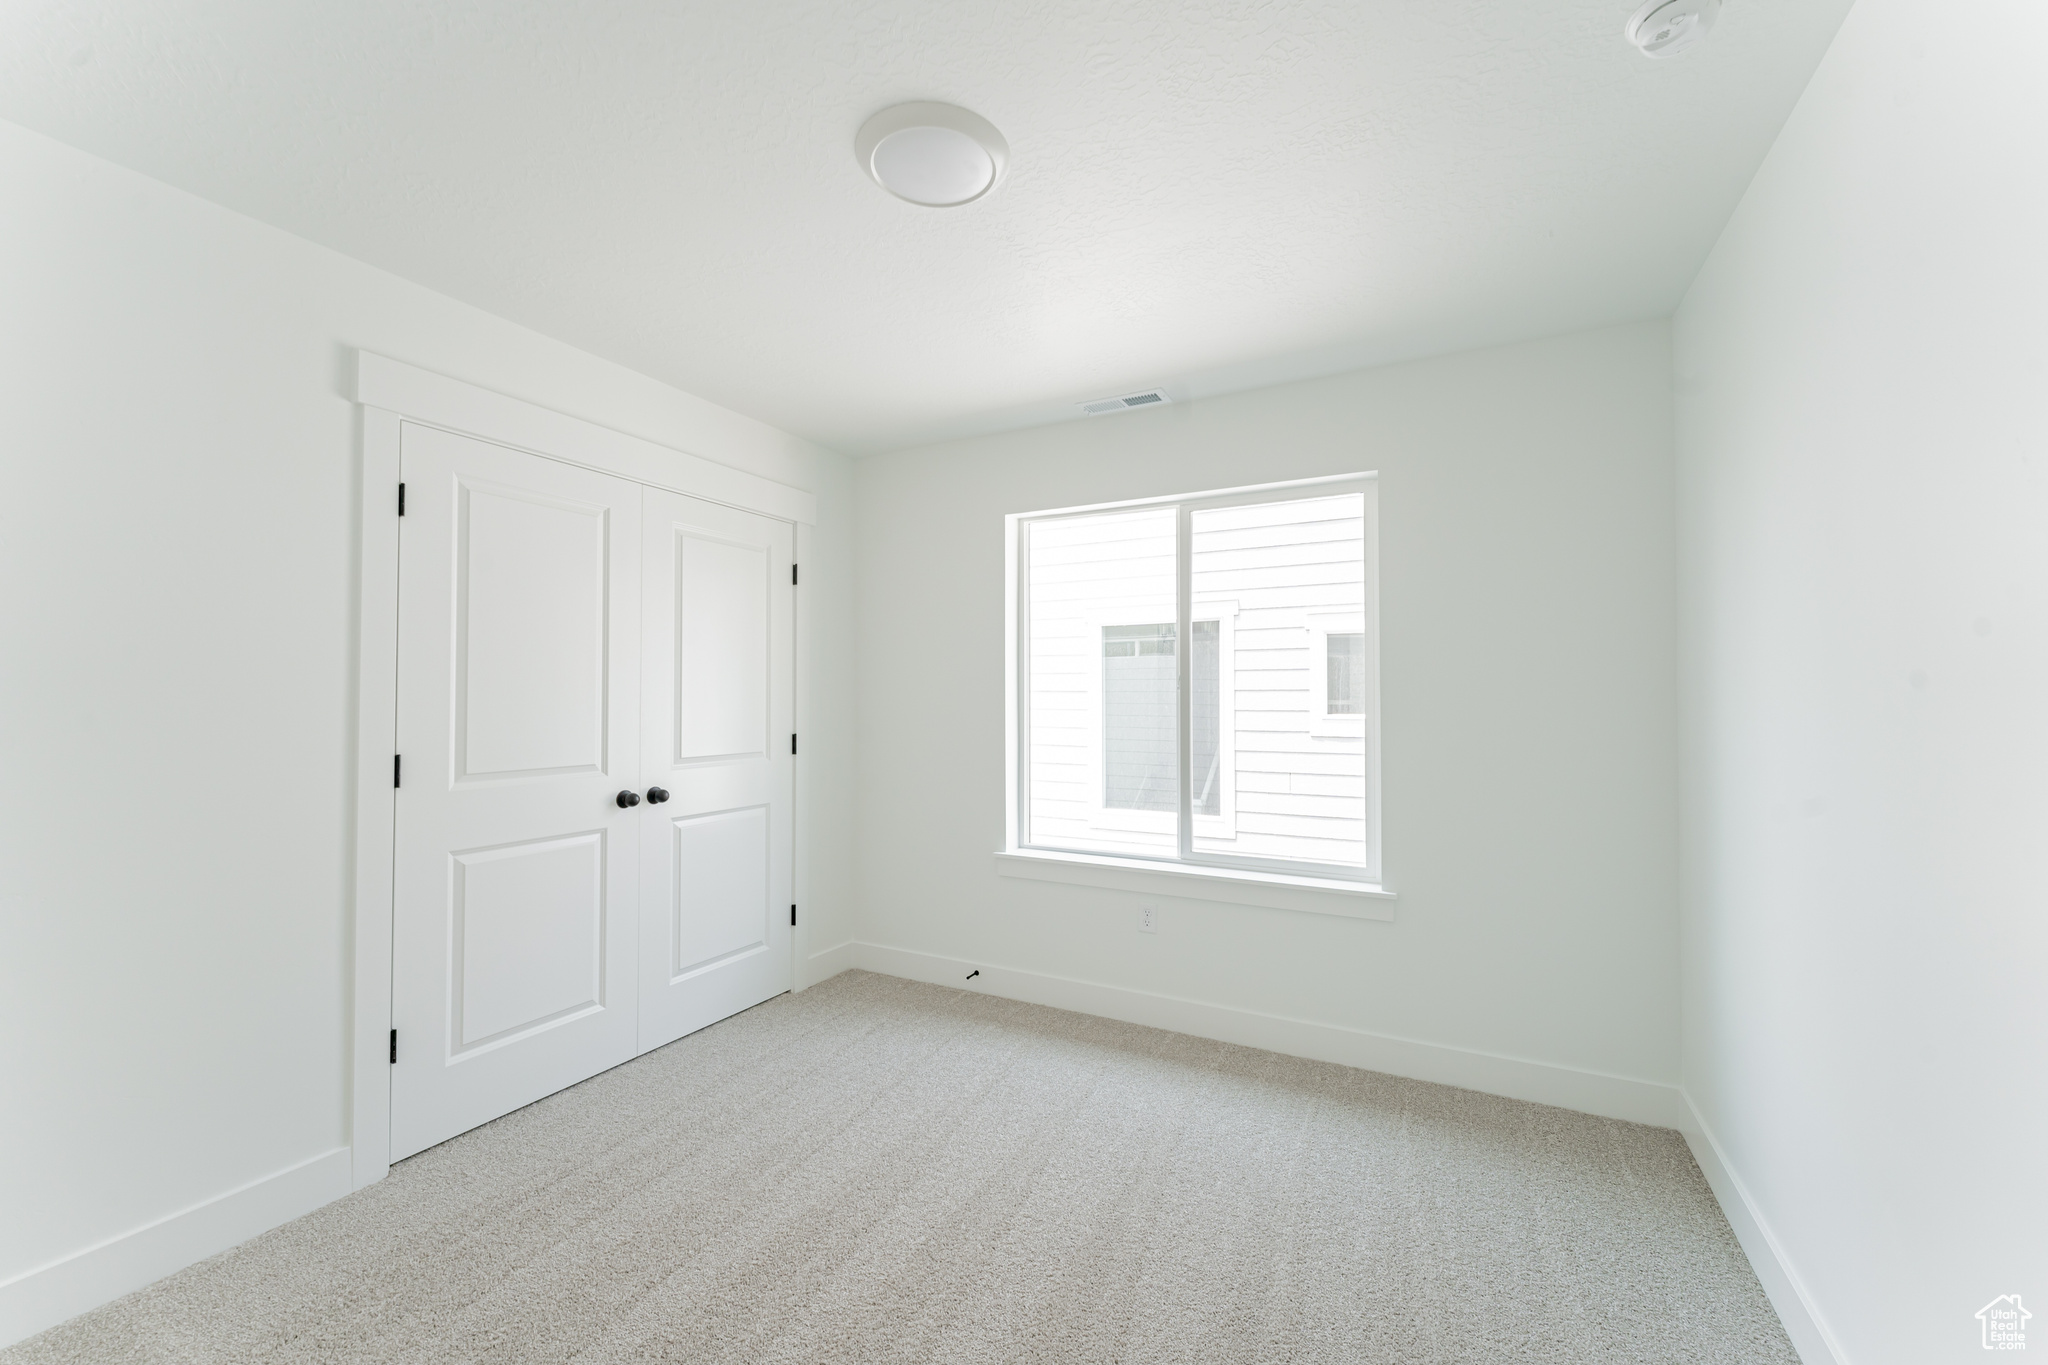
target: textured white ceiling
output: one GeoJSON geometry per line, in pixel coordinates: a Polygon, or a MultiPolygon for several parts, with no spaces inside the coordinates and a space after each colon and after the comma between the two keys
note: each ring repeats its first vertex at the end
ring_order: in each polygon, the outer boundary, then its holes
{"type": "Polygon", "coordinates": [[[1669,312],[1679,299],[1849,6],[1849,0],[1731,0],[1707,45],[1677,61],[1648,62],[1619,36],[1632,0],[684,0],[11,0],[0,8],[0,115],[826,444],[857,453],[1069,415],[1073,401],[1162,382],[1193,396],[1440,351],[1669,312]],[[875,109],[912,98],[957,102],[993,120],[1013,148],[1006,183],[966,209],[920,210],[864,178],[850,150],[857,126],[875,109]]]}

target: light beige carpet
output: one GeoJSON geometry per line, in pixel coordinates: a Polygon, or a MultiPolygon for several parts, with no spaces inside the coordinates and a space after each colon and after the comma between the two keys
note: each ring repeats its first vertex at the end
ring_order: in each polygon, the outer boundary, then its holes
{"type": "Polygon", "coordinates": [[[494,1362],[1732,1362],[1797,1361],[1683,1141],[1674,1133],[859,972],[780,998],[404,1162],[385,1181],[1,1354],[6,1365],[259,1361],[494,1362]]]}

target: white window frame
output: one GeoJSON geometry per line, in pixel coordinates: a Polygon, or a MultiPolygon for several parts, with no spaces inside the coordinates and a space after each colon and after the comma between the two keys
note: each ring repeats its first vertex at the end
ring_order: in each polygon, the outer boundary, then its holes
{"type": "MultiPolygon", "coordinates": [[[[1376,474],[1365,473],[1012,514],[1006,517],[1006,834],[997,865],[1003,874],[1385,920],[1393,918],[1382,853],[1380,709],[1378,703],[1378,506],[1376,474]],[[1213,836],[1190,817],[1191,793],[1183,781],[1178,828],[1181,832],[1179,856],[1149,858],[1027,844],[1029,719],[1023,700],[1028,694],[1028,523],[1083,514],[1170,507],[1177,511],[1177,639],[1189,640],[1192,620],[1214,619],[1205,611],[1215,600],[1193,598],[1191,517],[1196,510],[1350,493],[1362,493],[1364,518],[1364,600],[1357,609],[1310,614],[1357,622],[1367,638],[1368,710],[1355,721],[1364,746],[1367,861],[1363,867],[1302,863],[1194,849],[1195,838],[1235,837],[1234,801],[1228,814],[1231,833],[1213,836]]],[[[1191,768],[1190,650],[1178,650],[1180,683],[1180,769],[1186,774],[1191,768]]],[[[1096,730],[1090,747],[1094,801],[1101,803],[1099,665],[1090,707],[1096,730]]],[[[1133,623],[1105,620],[1090,623],[1099,641],[1101,626],[1133,623]]],[[[1326,687],[1326,666],[1319,665],[1318,688],[1326,687]]],[[[1322,624],[1323,647],[1336,625],[1322,624]]],[[[1118,811],[1116,817],[1149,814],[1118,811]]]]}
{"type": "MultiPolygon", "coordinates": [[[[1106,807],[1104,668],[1100,653],[1102,631],[1108,627],[1154,623],[1155,618],[1133,619],[1133,608],[1092,610],[1085,618],[1097,653],[1094,667],[1089,670],[1087,688],[1089,727],[1088,781],[1090,791],[1088,825],[1103,832],[1133,832],[1171,835],[1177,826],[1175,813],[1106,807]]],[[[1219,772],[1222,788],[1219,814],[1194,816],[1197,837],[1228,841],[1236,838],[1234,650],[1236,600],[1205,598],[1196,601],[1192,621],[1218,621],[1221,664],[1219,672],[1219,740],[1222,756],[1219,772]]],[[[1166,603],[1157,613],[1170,621],[1176,613],[1173,603],[1166,603]]]]}

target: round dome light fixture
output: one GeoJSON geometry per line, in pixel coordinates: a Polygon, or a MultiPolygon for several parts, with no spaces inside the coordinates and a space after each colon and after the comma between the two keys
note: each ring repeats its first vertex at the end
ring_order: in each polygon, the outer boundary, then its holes
{"type": "Polygon", "coordinates": [[[876,113],[863,124],[856,137],[856,156],[865,172],[892,194],[911,203],[933,208],[964,205],[985,196],[1001,179],[1007,166],[1008,144],[994,126],[973,112],[949,104],[919,101],[896,105],[876,113]]]}
{"type": "Polygon", "coordinates": [[[1649,0],[1628,21],[1625,31],[1628,40],[1648,57],[1657,59],[1674,57],[1694,46],[1704,38],[1718,16],[1721,0],[1649,0]]]}

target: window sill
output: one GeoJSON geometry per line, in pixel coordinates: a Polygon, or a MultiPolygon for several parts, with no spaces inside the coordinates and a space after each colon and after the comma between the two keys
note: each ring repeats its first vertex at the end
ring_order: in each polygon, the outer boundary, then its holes
{"type": "Polygon", "coordinates": [[[1394,920],[1394,893],[1379,885],[1224,868],[1167,864],[1107,856],[1037,850],[1017,850],[996,853],[997,871],[1005,876],[1092,886],[1111,889],[1381,921],[1394,920]]]}

